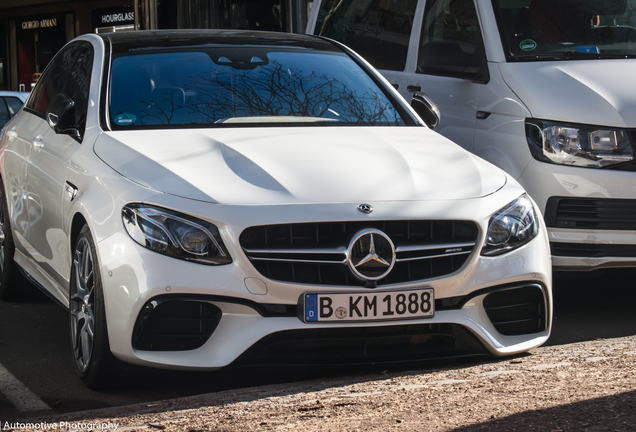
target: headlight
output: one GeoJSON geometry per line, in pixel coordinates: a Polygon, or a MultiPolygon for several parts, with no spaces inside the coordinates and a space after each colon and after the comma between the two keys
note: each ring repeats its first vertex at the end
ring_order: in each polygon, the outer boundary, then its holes
{"type": "Polygon", "coordinates": [[[531,201],[528,196],[524,194],[492,216],[489,222],[486,240],[482,250],[482,255],[489,256],[495,256],[508,252],[524,245],[534,238],[538,233],[539,226],[536,220],[536,216],[534,208],[531,201]]]}
{"type": "Polygon", "coordinates": [[[600,168],[632,161],[634,157],[634,147],[630,136],[627,130],[603,127],[536,120],[526,120],[526,133],[531,152],[536,159],[547,162],[584,167],[600,168]]]}
{"type": "Polygon", "coordinates": [[[124,225],[131,238],[141,245],[156,252],[176,258],[209,265],[217,265],[230,264],[232,260],[223,243],[216,226],[205,221],[186,215],[164,209],[137,204],[130,204],[123,207],[122,216],[124,225]]]}

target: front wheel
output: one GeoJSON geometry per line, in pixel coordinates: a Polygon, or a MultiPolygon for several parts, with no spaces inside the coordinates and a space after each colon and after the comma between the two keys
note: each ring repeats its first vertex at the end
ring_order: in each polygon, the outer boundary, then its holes
{"type": "Polygon", "coordinates": [[[102,284],[95,246],[88,226],[84,226],[77,239],[73,251],[72,273],[70,284],[70,331],[74,358],[77,370],[82,380],[87,387],[94,389],[106,388],[112,384],[111,378],[115,376],[116,362],[109,345],[102,284]]]}

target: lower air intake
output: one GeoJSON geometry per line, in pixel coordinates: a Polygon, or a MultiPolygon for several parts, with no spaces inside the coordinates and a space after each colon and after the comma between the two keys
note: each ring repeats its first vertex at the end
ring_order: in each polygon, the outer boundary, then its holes
{"type": "Polygon", "coordinates": [[[264,364],[268,365],[285,364],[307,365],[348,364],[425,360],[461,356],[487,354],[486,350],[473,334],[462,326],[453,324],[419,324],[375,327],[322,328],[284,331],[269,335],[262,339],[237,360],[236,364],[264,364]]]}
{"type": "Polygon", "coordinates": [[[499,333],[510,336],[537,333],[547,329],[547,300],[543,288],[539,285],[532,285],[516,288],[506,289],[488,294],[484,299],[483,304],[486,312],[493,325],[499,333]]]}
{"type": "Polygon", "coordinates": [[[202,346],[209,338],[217,327],[222,315],[221,310],[215,305],[205,302],[193,300],[156,298],[146,303],[139,315],[133,333],[133,348],[138,350],[155,351],[172,351],[193,350],[202,346]]]}

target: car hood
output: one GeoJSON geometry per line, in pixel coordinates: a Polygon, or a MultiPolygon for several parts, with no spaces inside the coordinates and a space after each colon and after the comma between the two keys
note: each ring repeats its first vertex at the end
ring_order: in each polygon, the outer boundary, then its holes
{"type": "Polygon", "coordinates": [[[529,109],[534,118],[541,119],[620,127],[636,127],[636,86],[630,85],[636,72],[636,59],[623,59],[621,60],[589,60],[575,61],[502,63],[500,67],[504,80],[529,109]]]}
{"type": "Polygon", "coordinates": [[[142,185],[162,192],[193,199],[226,204],[252,204],[361,202],[411,200],[456,200],[480,197],[493,193],[505,184],[506,178],[503,172],[425,127],[310,127],[246,128],[231,128],[106,132],[100,135],[95,144],[95,153],[107,164],[122,175],[142,185]]]}

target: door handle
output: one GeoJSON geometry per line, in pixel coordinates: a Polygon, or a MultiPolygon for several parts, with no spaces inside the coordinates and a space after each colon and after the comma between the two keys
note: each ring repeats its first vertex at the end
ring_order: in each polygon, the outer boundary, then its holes
{"type": "Polygon", "coordinates": [[[12,139],[17,137],[17,132],[14,127],[13,129],[7,130],[6,133],[5,133],[8,138],[12,139]]]}
{"type": "Polygon", "coordinates": [[[41,137],[37,137],[32,140],[32,146],[35,148],[40,149],[44,147],[43,141],[42,141],[41,137]]]}
{"type": "Polygon", "coordinates": [[[407,86],[407,91],[412,92],[417,92],[421,91],[421,86],[417,85],[411,85],[407,86]]]}

